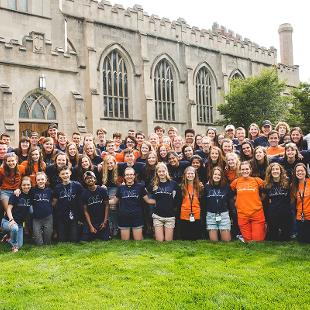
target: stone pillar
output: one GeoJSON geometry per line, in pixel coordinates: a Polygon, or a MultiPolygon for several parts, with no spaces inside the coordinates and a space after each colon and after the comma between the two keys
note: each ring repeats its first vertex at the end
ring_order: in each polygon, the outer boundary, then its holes
{"type": "Polygon", "coordinates": [[[280,42],[280,47],[281,63],[289,66],[293,66],[294,65],[293,56],[293,47],[292,36],[293,28],[289,23],[285,23],[280,25],[278,30],[279,34],[280,42]]]}

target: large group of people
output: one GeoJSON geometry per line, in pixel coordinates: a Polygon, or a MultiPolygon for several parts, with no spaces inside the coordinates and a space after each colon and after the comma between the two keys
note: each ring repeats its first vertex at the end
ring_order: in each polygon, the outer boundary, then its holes
{"type": "Polygon", "coordinates": [[[208,239],[212,241],[239,239],[244,242],[270,240],[286,241],[296,238],[301,242],[310,242],[310,180],[308,172],[310,157],[306,138],[299,127],[290,128],[286,122],[280,122],[274,127],[267,119],[260,128],[257,124],[251,124],[248,129],[228,125],[219,133],[216,128],[208,128],[203,135],[188,127],[182,136],[174,126],[167,129],[157,125],[148,137],[142,132],[130,129],[124,139],[119,132],[109,133],[103,128],[99,128],[95,134],[88,133],[83,136],[77,131],[70,136],[59,131],[56,124],[49,124],[44,137],[37,132],[31,132],[28,137],[21,137],[17,148],[11,147],[10,136],[4,133],[0,137],[1,238],[10,245],[14,253],[22,247],[24,238],[37,245],[49,244],[53,242],[69,242],[90,241],[97,239],[106,241],[114,238],[142,240],[145,235],[160,241],[208,239]]]}

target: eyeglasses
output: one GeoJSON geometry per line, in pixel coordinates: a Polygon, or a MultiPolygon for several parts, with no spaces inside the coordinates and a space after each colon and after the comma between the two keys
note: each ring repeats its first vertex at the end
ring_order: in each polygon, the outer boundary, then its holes
{"type": "Polygon", "coordinates": [[[125,177],[130,176],[135,176],[135,174],[126,174],[124,175],[125,177]]]}

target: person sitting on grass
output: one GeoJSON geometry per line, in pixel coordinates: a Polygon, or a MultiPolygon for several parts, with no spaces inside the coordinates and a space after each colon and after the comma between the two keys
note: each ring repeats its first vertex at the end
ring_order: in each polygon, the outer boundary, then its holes
{"type": "Polygon", "coordinates": [[[142,240],[143,236],[142,229],[144,225],[143,216],[143,206],[142,199],[148,204],[155,204],[155,200],[148,197],[145,187],[140,183],[135,183],[135,171],[132,167],[127,167],[124,172],[124,176],[125,184],[118,187],[116,194],[116,196],[109,200],[109,203],[115,205],[119,203],[118,216],[118,222],[121,235],[121,240],[130,240],[130,231],[132,230],[134,240],[142,240]]]}
{"type": "Polygon", "coordinates": [[[71,174],[71,169],[67,166],[63,166],[59,171],[59,177],[63,183],[57,184],[54,191],[54,196],[53,203],[56,207],[55,217],[56,223],[57,228],[58,238],[60,242],[79,242],[79,224],[81,221],[82,214],[81,209],[80,199],[83,189],[82,185],[78,182],[70,180],[71,174]]]}
{"type": "Polygon", "coordinates": [[[81,198],[84,214],[86,222],[84,224],[82,236],[82,241],[92,241],[96,239],[107,241],[110,237],[108,221],[109,209],[109,197],[105,188],[96,185],[96,178],[95,174],[91,171],[86,171],[84,174],[84,181],[87,187],[83,192],[81,198]]]}
{"type": "Polygon", "coordinates": [[[180,188],[177,183],[170,178],[167,167],[164,163],[158,163],[156,167],[156,172],[153,183],[153,189],[152,194],[156,202],[152,217],[153,219],[153,224],[155,232],[155,239],[158,241],[169,241],[173,240],[173,235],[175,224],[175,219],[176,211],[181,202],[181,192],[180,188]]]}
{"type": "Polygon", "coordinates": [[[33,220],[33,235],[34,241],[36,245],[50,244],[51,242],[53,230],[53,221],[52,194],[52,190],[48,187],[46,187],[47,179],[47,175],[43,172],[38,172],[36,176],[36,187],[32,191],[33,220]]]}
{"type": "Polygon", "coordinates": [[[206,218],[206,227],[208,231],[210,240],[213,241],[218,241],[218,237],[219,233],[222,241],[231,241],[231,223],[229,213],[232,195],[230,188],[226,181],[224,172],[221,167],[214,167],[210,174],[210,178],[209,183],[205,185],[204,192],[202,196],[202,201],[204,209],[206,209],[207,213],[206,218]]]}
{"type": "Polygon", "coordinates": [[[5,211],[5,217],[2,219],[1,226],[4,232],[9,233],[3,237],[2,241],[6,241],[10,243],[12,247],[12,252],[16,252],[22,247],[23,243],[23,225],[30,211],[31,199],[29,193],[31,186],[31,181],[29,176],[23,176],[21,183],[21,193],[17,197],[14,193],[9,199],[8,205],[5,211]]]}

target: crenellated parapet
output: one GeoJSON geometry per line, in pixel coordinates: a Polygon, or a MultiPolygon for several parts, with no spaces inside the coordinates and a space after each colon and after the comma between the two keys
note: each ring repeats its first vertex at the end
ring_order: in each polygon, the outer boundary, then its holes
{"type": "Polygon", "coordinates": [[[291,66],[280,63],[277,65],[278,73],[279,77],[285,81],[287,85],[292,87],[296,87],[298,86],[300,82],[299,75],[299,66],[297,65],[293,65],[291,66]]]}
{"type": "Polygon", "coordinates": [[[109,1],[85,0],[62,0],[62,13],[67,17],[80,19],[95,23],[111,26],[117,28],[140,33],[142,35],[183,43],[189,46],[194,46],[202,49],[206,49],[220,53],[235,56],[270,65],[276,64],[277,51],[274,47],[266,48],[259,45],[246,38],[243,39],[242,36],[215,23],[213,24],[212,28],[208,30],[188,25],[183,18],[179,18],[175,21],[171,21],[167,18],[161,18],[156,15],[150,15],[144,11],[142,6],[136,5],[132,8],[125,9],[122,5],[118,4],[112,5],[109,1]]]}
{"type": "Polygon", "coordinates": [[[2,64],[15,65],[19,65],[23,67],[40,68],[63,71],[77,72],[77,54],[73,51],[65,51],[64,48],[60,47],[52,49],[52,42],[46,38],[44,33],[32,32],[28,35],[24,36],[21,43],[15,39],[7,39],[0,37],[0,60],[2,64]]]}

